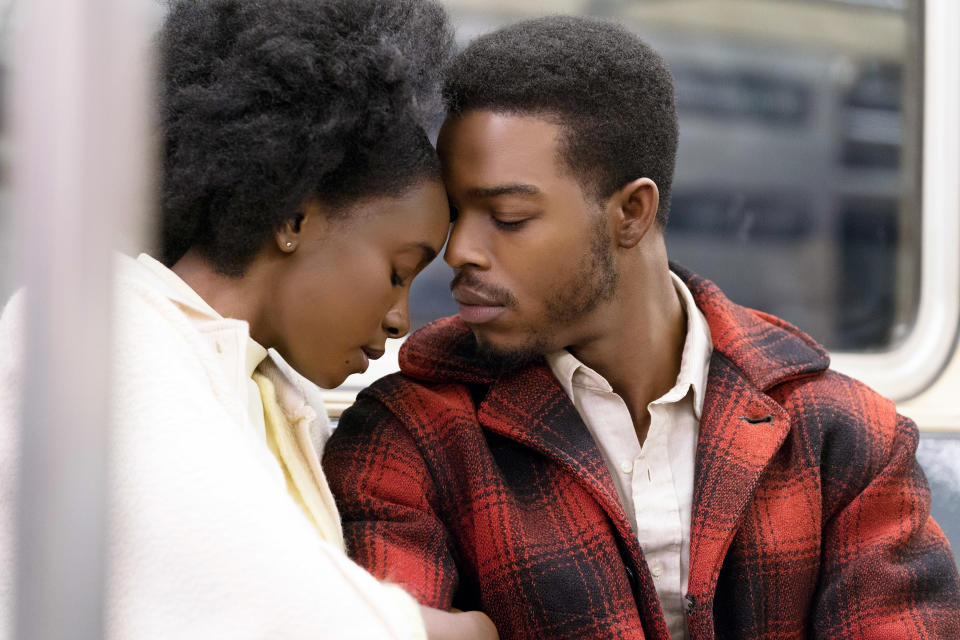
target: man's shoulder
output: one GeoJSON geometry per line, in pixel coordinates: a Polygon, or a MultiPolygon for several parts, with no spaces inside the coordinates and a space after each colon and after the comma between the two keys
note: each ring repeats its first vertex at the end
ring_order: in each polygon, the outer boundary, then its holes
{"type": "Polygon", "coordinates": [[[490,384],[494,377],[477,354],[477,344],[472,332],[463,320],[456,316],[451,316],[434,321],[412,334],[404,343],[400,350],[399,363],[401,372],[410,379],[428,383],[439,382],[469,384],[490,384]]]}
{"type": "Polygon", "coordinates": [[[409,374],[401,370],[378,379],[359,393],[352,405],[343,414],[340,423],[349,422],[361,415],[367,416],[384,412],[391,414],[404,422],[436,422],[432,417],[439,412],[449,416],[451,411],[458,413],[464,411],[475,414],[480,401],[491,385],[485,382],[474,382],[453,377],[446,377],[441,374],[431,378],[409,374]]]}
{"type": "Polygon", "coordinates": [[[768,390],[768,395],[797,416],[814,420],[824,428],[846,424],[856,424],[860,428],[875,430],[882,427],[891,428],[897,422],[897,408],[893,401],[880,394],[861,381],[832,369],[822,371],[788,380],[768,390]]]}
{"type": "Polygon", "coordinates": [[[728,361],[759,389],[766,390],[789,380],[826,371],[830,363],[829,355],[823,347],[807,334],[787,321],[766,312],[742,306],[730,300],[716,284],[672,262],[671,268],[684,282],[690,291],[697,307],[703,314],[709,327],[714,353],[728,361]]]}
{"type": "Polygon", "coordinates": [[[343,414],[334,435],[346,426],[350,432],[376,428],[385,421],[401,423],[409,430],[432,432],[451,423],[477,422],[477,409],[496,379],[476,356],[476,343],[468,326],[455,316],[434,321],[411,335],[401,348],[399,356],[400,371],[380,378],[360,392],[352,405],[343,414]]]}
{"type": "Polygon", "coordinates": [[[718,286],[676,264],[670,266],[684,280],[709,325],[715,354],[728,362],[759,389],[783,406],[799,420],[807,419],[826,428],[893,429],[897,422],[895,404],[859,381],[830,368],[829,353],[816,340],[789,322],[770,313],[741,306],[729,300],[718,286]]]}

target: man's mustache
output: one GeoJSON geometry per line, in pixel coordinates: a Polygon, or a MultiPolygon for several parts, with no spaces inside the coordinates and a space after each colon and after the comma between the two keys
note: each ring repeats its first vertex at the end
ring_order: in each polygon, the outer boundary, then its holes
{"type": "Polygon", "coordinates": [[[470,270],[458,270],[455,274],[450,284],[451,291],[458,288],[466,289],[480,295],[505,307],[515,307],[517,303],[515,296],[508,290],[504,288],[482,282],[477,276],[475,272],[470,270]]]}

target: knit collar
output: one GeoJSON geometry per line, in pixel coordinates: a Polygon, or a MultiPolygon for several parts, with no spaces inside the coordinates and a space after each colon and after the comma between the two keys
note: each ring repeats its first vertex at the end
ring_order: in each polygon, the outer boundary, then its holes
{"type": "MultiPolygon", "coordinates": [[[[214,309],[194,290],[172,270],[144,252],[137,257],[137,262],[149,271],[161,285],[165,295],[192,319],[199,322],[224,320],[223,316],[214,309]]],[[[245,372],[247,377],[251,376],[256,368],[268,355],[267,350],[249,335],[249,326],[244,322],[247,327],[247,339],[245,357],[245,372]]]]}

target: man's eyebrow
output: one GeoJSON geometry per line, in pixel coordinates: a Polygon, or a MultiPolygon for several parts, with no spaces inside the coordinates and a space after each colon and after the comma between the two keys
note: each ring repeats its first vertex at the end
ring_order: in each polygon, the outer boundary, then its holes
{"type": "Polygon", "coordinates": [[[475,187],[467,190],[467,196],[478,199],[491,198],[507,195],[538,195],[542,192],[535,185],[517,183],[513,184],[500,185],[493,187],[475,187]]]}

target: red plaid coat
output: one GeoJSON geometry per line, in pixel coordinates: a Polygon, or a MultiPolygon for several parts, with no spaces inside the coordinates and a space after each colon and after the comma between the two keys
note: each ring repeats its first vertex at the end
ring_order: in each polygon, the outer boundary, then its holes
{"type": "MultiPolygon", "coordinates": [[[[354,558],[380,578],[402,585],[427,606],[481,609],[490,615],[504,639],[663,639],[668,635],[652,579],[599,450],[564,391],[543,362],[494,380],[473,360],[471,331],[457,319],[448,317],[411,336],[400,355],[402,374],[389,376],[362,393],[343,417],[327,447],[323,464],[341,510],[348,547],[354,558]]],[[[829,357],[808,337],[782,320],[732,304],[711,282],[681,272],[709,323],[714,344],[697,450],[687,617],[691,639],[898,638],[960,639],[960,586],[948,542],[929,514],[929,488],[914,458],[918,435],[912,422],[896,413],[894,404],[855,381],[827,369],[829,357]]]]}

